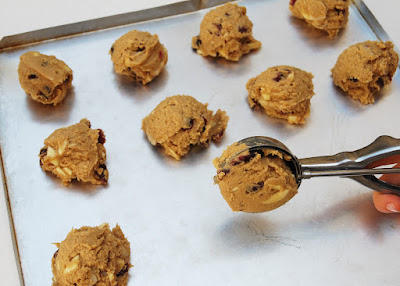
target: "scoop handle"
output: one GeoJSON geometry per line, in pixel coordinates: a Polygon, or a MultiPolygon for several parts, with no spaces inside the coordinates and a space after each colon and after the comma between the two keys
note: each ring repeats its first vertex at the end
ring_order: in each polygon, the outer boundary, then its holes
{"type": "MultiPolygon", "coordinates": [[[[299,159],[301,167],[301,172],[300,177],[305,179],[322,175],[322,173],[329,173],[330,171],[342,171],[359,170],[363,169],[370,164],[381,159],[396,155],[400,155],[400,140],[386,135],[379,137],[369,145],[365,147],[352,152],[343,152],[330,156],[324,156],[299,159]]],[[[382,181],[371,175],[366,175],[354,176],[354,175],[349,177],[370,188],[383,192],[395,193],[400,195],[400,186],[396,186],[382,181]]],[[[347,176],[341,174],[338,172],[338,176],[347,176]]]]}

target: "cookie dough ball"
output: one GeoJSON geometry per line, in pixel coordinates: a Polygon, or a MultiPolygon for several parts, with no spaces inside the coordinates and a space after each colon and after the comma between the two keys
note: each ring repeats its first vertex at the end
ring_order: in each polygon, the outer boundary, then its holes
{"type": "Polygon", "coordinates": [[[35,51],[30,51],[22,55],[21,54],[18,70],[19,79],[21,86],[32,99],[43,104],[51,104],[55,105],[62,101],[67,94],[67,90],[71,87],[72,79],[73,79],[72,70],[62,61],[53,56],[47,56],[35,51]]]}
{"type": "Polygon", "coordinates": [[[351,97],[355,100],[359,100],[362,104],[369,104],[374,102],[374,94],[386,85],[390,83],[398,65],[399,58],[398,54],[394,51],[392,42],[367,41],[353,45],[348,48],[339,56],[335,65],[332,70],[332,75],[334,84],[339,87],[351,97]]]}
{"type": "Polygon", "coordinates": [[[237,61],[244,55],[250,53],[251,50],[259,49],[261,47],[261,43],[253,38],[252,33],[252,27],[253,25],[246,15],[246,7],[241,7],[236,4],[228,3],[224,5],[212,10],[205,15],[201,23],[199,36],[192,38],[192,48],[197,51],[197,53],[203,56],[221,57],[231,61],[237,61]]]}
{"type": "Polygon", "coordinates": [[[98,227],[88,227],[84,226],[79,229],[72,229],[64,241],[55,244],[58,248],[52,259],[53,286],[68,286],[72,285],[79,286],[105,285],[122,286],[127,285],[128,277],[128,271],[132,266],[130,263],[130,244],[126,238],[118,225],[111,231],[108,224],[103,224],[98,227]]]}
{"type": "Polygon", "coordinates": [[[213,164],[217,170],[217,174],[214,178],[215,183],[218,184],[222,195],[233,211],[240,211],[252,213],[266,212],[272,210],[281,206],[291,199],[297,192],[297,184],[294,176],[292,172],[285,162],[290,160],[290,156],[284,155],[275,149],[262,149],[250,152],[245,144],[234,143],[225,150],[221,157],[214,159],[213,164]]]}
{"type": "Polygon", "coordinates": [[[348,20],[350,0],[290,0],[289,8],[295,17],[299,18],[304,20],[312,26],[318,29],[323,30],[327,32],[330,38],[336,37],[342,27],[343,28],[347,24],[348,20]]]}
{"type": "Polygon", "coordinates": [[[85,182],[89,182],[93,184],[107,184],[108,178],[108,172],[105,164],[106,158],[106,151],[104,146],[105,140],[105,135],[101,129],[91,129],[90,121],[86,119],[82,119],[79,123],[68,127],[58,129],[51,134],[44,142],[45,146],[40,151],[40,165],[43,170],[51,172],[61,179],[66,187],[74,179],[85,182]]]}
{"type": "Polygon", "coordinates": [[[155,77],[159,75],[166,64],[168,60],[168,53],[164,46],[160,43],[157,35],[153,35],[147,32],[135,30],[132,30],[115,41],[110,50],[111,58],[113,62],[115,72],[121,74],[126,75],[133,78],[144,85],[152,81],[155,77]]]}
{"type": "Polygon", "coordinates": [[[146,117],[142,120],[142,129],[146,134],[148,139],[152,145],[160,145],[164,148],[167,155],[171,156],[177,160],[188,153],[192,145],[200,145],[203,147],[207,147],[211,141],[220,142],[226,128],[229,117],[227,116],[225,111],[218,110],[215,114],[206,108],[208,104],[203,104],[199,102],[193,97],[185,95],[176,95],[165,99],[146,117]]]}
{"type": "Polygon", "coordinates": [[[266,113],[270,116],[287,120],[291,124],[304,124],[306,119],[310,113],[310,100],[314,94],[312,81],[313,75],[300,69],[290,66],[275,66],[268,69],[256,77],[249,80],[246,86],[248,93],[248,102],[251,108],[259,106],[263,108],[266,113]]]}

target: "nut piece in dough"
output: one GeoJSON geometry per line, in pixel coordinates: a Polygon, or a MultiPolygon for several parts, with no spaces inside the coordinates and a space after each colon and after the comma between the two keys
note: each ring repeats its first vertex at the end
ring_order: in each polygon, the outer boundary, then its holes
{"type": "Polygon", "coordinates": [[[289,66],[275,66],[268,69],[256,77],[249,80],[246,86],[248,93],[248,102],[251,108],[258,106],[262,107],[266,113],[270,116],[287,120],[291,124],[304,124],[306,119],[310,113],[310,100],[314,94],[312,81],[313,75],[300,69],[289,66]]]}
{"type": "Polygon", "coordinates": [[[341,28],[345,27],[348,21],[350,0],[290,0],[289,8],[295,17],[305,20],[307,23],[316,28],[327,32],[330,38],[335,38],[339,32],[341,28]]]}
{"type": "Polygon", "coordinates": [[[253,38],[252,33],[252,23],[248,18],[246,14],[246,8],[238,6],[237,4],[228,3],[210,11],[205,16],[201,23],[199,36],[192,38],[192,48],[197,51],[197,53],[203,56],[221,57],[231,61],[237,61],[244,55],[250,53],[251,50],[255,50],[261,48],[261,43],[253,38]]]}
{"type": "Polygon", "coordinates": [[[101,129],[91,129],[90,121],[86,119],[82,119],[79,123],[68,127],[58,129],[51,134],[44,142],[45,146],[40,151],[40,165],[43,170],[51,172],[61,179],[64,185],[67,186],[74,179],[85,182],[89,182],[93,184],[107,184],[108,178],[108,171],[105,164],[106,158],[106,151],[104,146],[105,140],[105,135],[101,129]]]}
{"type": "Polygon", "coordinates": [[[394,51],[392,42],[368,41],[356,44],[349,47],[339,56],[335,65],[332,70],[332,75],[334,84],[339,87],[351,97],[355,100],[359,100],[362,104],[369,104],[374,103],[374,93],[378,92],[383,87],[391,82],[392,78],[396,71],[399,60],[398,54],[394,51]]]}
{"type": "Polygon", "coordinates": [[[32,99],[43,104],[51,104],[55,105],[62,101],[67,94],[67,90],[71,87],[72,79],[73,79],[72,70],[62,61],[53,56],[47,56],[35,51],[30,51],[22,55],[21,54],[18,70],[19,79],[21,86],[32,99]]]}
{"type": "Polygon", "coordinates": [[[218,184],[222,195],[233,211],[240,211],[252,213],[266,212],[272,210],[281,206],[291,199],[297,192],[297,184],[294,176],[291,170],[284,161],[290,161],[290,157],[272,149],[262,149],[254,151],[242,151],[248,148],[245,144],[234,143],[223,152],[222,156],[213,160],[213,164],[217,170],[217,174],[214,178],[215,183],[218,184]]]}
{"type": "Polygon", "coordinates": [[[115,73],[126,75],[133,78],[144,85],[152,81],[155,77],[159,75],[166,64],[168,60],[168,53],[164,46],[160,43],[157,34],[153,35],[147,32],[135,30],[133,30],[118,38],[110,49],[111,59],[113,61],[115,73]]]}
{"type": "Polygon", "coordinates": [[[142,120],[142,128],[152,145],[161,145],[165,150],[166,154],[178,160],[189,152],[191,145],[200,145],[207,148],[211,140],[218,142],[220,141],[226,128],[229,117],[227,116],[225,111],[218,110],[213,116],[213,112],[207,109],[207,104],[203,104],[199,102],[193,97],[185,95],[176,95],[165,99],[146,117],[142,120]]]}
{"type": "Polygon", "coordinates": [[[126,238],[118,225],[111,231],[108,224],[104,223],[98,227],[88,227],[84,226],[79,229],[72,229],[63,242],[59,243],[55,243],[58,248],[52,259],[53,286],[68,286],[72,285],[81,286],[104,285],[123,286],[127,285],[128,277],[128,271],[132,266],[130,263],[130,244],[126,238]]]}

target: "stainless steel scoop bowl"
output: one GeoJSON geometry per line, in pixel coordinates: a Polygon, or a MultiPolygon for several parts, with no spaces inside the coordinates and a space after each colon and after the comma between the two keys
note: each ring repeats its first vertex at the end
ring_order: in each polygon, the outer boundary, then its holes
{"type": "Polygon", "coordinates": [[[275,149],[286,155],[290,156],[290,160],[286,162],[295,176],[298,186],[300,186],[302,179],[308,179],[313,177],[332,176],[349,177],[370,188],[385,193],[394,193],[400,196],[400,187],[380,180],[373,174],[377,174],[400,173],[400,168],[380,168],[368,169],[367,166],[376,161],[389,157],[400,154],[400,139],[396,139],[387,135],[379,137],[368,146],[352,152],[342,152],[335,155],[327,156],[321,156],[308,158],[298,159],[284,144],[277,140],[269,137],[257,136],[246,138],[237,143],[243,143],[249,147],[239,152],[250,151],[254,151],[258,149],[275,149]]]}

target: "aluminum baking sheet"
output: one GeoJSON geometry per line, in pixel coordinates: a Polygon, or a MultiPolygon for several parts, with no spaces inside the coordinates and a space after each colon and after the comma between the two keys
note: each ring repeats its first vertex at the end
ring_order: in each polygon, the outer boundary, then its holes
{"type": "Polygon", "coordinates": [[[25,47],[6,50],[0,53],[0,127],[2,158],[23,276],[25,285],[51,285],[51,258],[56,249],[52,243],[62,241],[72,227],[95,226],[105,222],[119,224],[131,243],[132,268],[128,285],[398,285],[398,255],[400,248],[399,216],[389,216],[378,213],[373,207],[370,190],[349,179],[319,178],[304,181],[295,197],[284,206],[271,212],[259,214],[233,213],[213,183],[214,170],[212,159],[220,155],[227,145],[248,136],[264,135],[280,139],[299,157],[325,155],[356,149],[366,145],[382,134],[399,137],[397,114],[400,107],[400,80],[397,72],[391,85],[384,88],[373,105],[364,106],[351,100],[333,86],[330,71],[340,53],[351,44],[377,38],[356,8],[351,5],[349,23],[336,40],[330,40],[322,33],[291,17],[287,1],[275,0],[241,1],[254,25],[253,35],[264,44],[261,49],[246,56],[237,63],[201,57],[191,50],[191,38],[199,33],[200,22],[207,10],[95,32],[25,47]],[[163,98],[177,94],[188,94],[209,105],[209,109],[225,109],[230,119],[224,140],[205,149],[195,149],[179,162],[165,156],[161,150],[150,145],[141,129],[141,121],[163,98]],[[100,187],[75,183],[66,188],[57,179],[40,169],[37,155],[46,137],[56,129],[73,124],[86,117],[91,120],[93,128],[102,128],[106,134],[107,164],[110,174],[108,187],[100,187]],[[296,66],[314,74],[315,95],[312,99],[311,114],[304,126],[293,126],[250,109],[246,101],[246,82],[269,67],[282,64],[296,66]],[[141,86],[115,74],[108,52],[113,42],[132,28],[156,33],[169,52],[169,61],[161,75],[147,86],[141,86]],[[63,103],[55,107],[40,105],[29,99],[19,85],[17,74],[19,56],[29,50],[35,50],[62,58],[74,71],[73,88],[63,103]]]}

